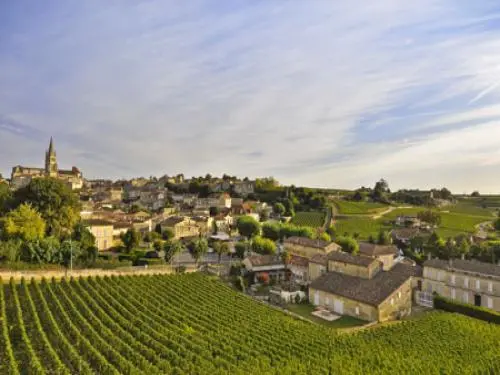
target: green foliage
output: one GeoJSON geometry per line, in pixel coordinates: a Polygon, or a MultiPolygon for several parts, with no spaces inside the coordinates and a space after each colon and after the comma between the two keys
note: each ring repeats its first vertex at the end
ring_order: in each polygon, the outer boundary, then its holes
{"type": "Polygon", "coordinates": [[[6,213],[9,209],[12,204],[13,195],[11,190],[10,189],[8,184],[0,182],[0,215],[2,215],[6,213]]]}
{"type": "Polygon", "coordinates": [[[471,305],[448,299],[438,295],[434,295],[434,307],[441,310],[458,313],[482,320],[493,323],[500,324],[500,313],[493,310],[482,307],[471,305]]]}
{"type": "Polygon", "coordinates": [[[326,212],[310,211],[312,212],[296,212],[292,220],[293,224],[301,226],[306,226],[314,228],[321,227],[324,225],[326,212]]]}
{"type": "MultiPolygon", "coordinates": [[[[354,334],[339,334],[332,329],[294,318],[251,299],[213,278],[196,273],[168,276],[96,277],[67,280],[0,284],[0,359],[0,373],[97,374],[320,374],[499,374],[498,351],[499,326],[456,314],[433,312],[413,320],[360,331],[354,334]]],[[[239,280],[244,289],[244,280],[239,280]]]]}
{"type": "Polygon", "coordinates": [[[200,238],[193,240],[188,243],[187,247],[192,257],[194,258],[196,263],[198,263],[199,259],[203,256],[208,252],[208,243],[206,239],[204,238],[200,238]]]}
{"type": "Polygon", "coordinates": [[[153,248],[158,252],[162,250],[163,246],[163,241],[161,240],[155,240],[153,244],[153,248]]]}
{"type": "Polygon", "coordinates": [[[271,240],[276,241],[281,238],[280,237],[280,231],[281,227],[280,224],[276,223],[264,223],[262,226],[262,236],[271,240]]]}
{"type": "Polygon", "coordinates": [[[390,245],[392,242],[391,237],[388,231],[382,230],[378,233],[377,244],[382,245],[390,245]]]}
{"type": "Polygon", "coordinates": [[[430,210],[425,210],[427,211],[422,211],[417,214],[418,219],[419,219],[424,222],[434,226],[439,226],[441,223],[441,216],[437,212],[430,210]]]}
{"type": "Polygon", "coordinates": [[[174,230],[171,228],[168,227],[164,228],[162,232],[162,236],[163,240],[169,240],[174,238],[175,236],[174,230]]]}
{"type": "Polygon", "coordinates": [[[253,251],[259,254],[275,254],[276,252],[276,246],[275,242],[269,239],[258,236],[255,236],[252,241],[252,251],[253,251]]]}
{"type": "Polygon", "coordinates": [[[280,216],[284,215],[286,211],[286,209],[284,205],[282,203],[278,202],[274,205],[273,209],[274,213],[280,216]]]}
{"type": "Polygon", "coordinates": [[[239,233],[243,236],[250,238],[259,234],[260,230],[260,226],[259,222],[252,217],[250,216],[241,216],[237,221],[237,228],[239,233]]]}
{"type": "Polygon", "coordinates": [[[52,178],[41,178],[32,180],[26,187],[17,190],[14,194],[14,199],[17,204],[28,203],[39,212],[46,223],[48,234],[59,237],[66,233],[70,233],[73,228],[80,218],[79,215],[80,205],[77,197],[66,184],[59,180],[52,178]]]}
{"type": "Polygon", "coordinates": [[[332,240],[330,236],[327,232],[322,232],[318,237],[319,239],[327,242],[331,242],[332,240]]]}
{"type": "Polygon", "coordinates": [[[366,215],[375,214],[388,208],[386,204],[375,202],[356,202],[344,200],[335,200],[334,203],[340,215],[366,215]]]}
{"type": "Polygon", "coordinates": [[[226,254],[230,254],[230,249],[228,243],[223,241],[214,241],[212,245],[212,249],[213,248],[215,253],[218,255],[218,262],[220,263],[222,255],[226,254]]]}
{"type": "Polygon", "coordinates": [[[351,237],[346,237],[340,236],[336,238],[336,243],[341,246],[342,250],[344,251],[356,255],[359,251],[359,245],[357,241],[353,238],[351,237]]]}
{"type": "Polygon", "coordinates": [[[34,241],[42,239],[45,235],[46,223],[38,212],[28,204],[21,204],[14,210],[8,213],[4,221],[4,233],[7,238],[17,238],[26,241],[34,241]]]}
{"type": "Polygon", "coordinates": [[[140,233],[136,230],[133,228],[129,228],[121,237],[126,251],[129,252],[133,249],[139,246],[141,238],[140,233]]]}
{"type": "Polygon", "coordinates": [[[235,246],[235,252],[237,256],[241,259],[242,259],[245,257],[245,253],[246,253],[249,247],[249,246],[248,242],[240,241],[236,243],[235,242],[234,248],[235,246]]]}

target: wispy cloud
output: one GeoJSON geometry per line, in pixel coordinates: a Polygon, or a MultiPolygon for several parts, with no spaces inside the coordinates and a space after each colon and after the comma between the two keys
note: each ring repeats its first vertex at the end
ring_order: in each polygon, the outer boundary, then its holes
{"type": "Polygon", "coordinates": [[[9,147],[6,142],[23,143],[23,135],[0,124],[0,168],[6,171],[13,163],[25,163],[44,153],[47,135],[55,135],[61,163],[78,165],[86,175],[118,177],[169,173],[204,174],[273,175],[287,183],[354,187],[387,175],[396,186],[441,184],[460,190],[473,186],[468,180],[454,178],[478,164],[474,188],[491,188],[489,169],[499,158],[488,158],[484,151],[500,147],[500,139],[490,137],[500,113],[498,107],[499,91],[500,31],[498,25],[500,9],[495,2],[483,1],[477,4],[465,1],[427,0],[412,4],[386,0],[373,3],[299,2],[266,1],[262,2],[152,1],[131,5],[114,5],[103,2],[74,2],[28,7],[22,1],[0,4],[0,110],[10,122],[28,126],[40,132],[31,149],[9,147]],[[475,149],[457,140],[473,135],[475,149]]]}

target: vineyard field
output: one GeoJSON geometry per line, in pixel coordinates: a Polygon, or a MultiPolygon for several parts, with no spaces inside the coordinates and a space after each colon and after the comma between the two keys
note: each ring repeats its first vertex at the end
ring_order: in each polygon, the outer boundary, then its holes
{"type": "Polygon", "coordinates": [[[310,212],[296,212],[296,213],[292,220],[292,223],[297,225],[304,226],[312,227],[314,228],[321,227],[324,225],[326,213],[318,211],[312,211],[310,212]]]}
{"type": "Polygon", "coordinates": [[[0,285],[0,374],[277,374],[421,374],[500,373],[500,360],[498,353],[500,326],[454,314],[436,312],[414,319],[354,333],[345,333],[293,318],[235,291],[215,278],[197,274],[162,276],[130,276],[32,281],[16,284],[12,281],[0,285]]]}
{"type": "Polygon", "coordinates": [[[374,202],[358,202],[343,200],[335,200],[334,203],[340,215],[365,215],[376,214],[385,210],[389,207],[388,205],[374,202]]]}

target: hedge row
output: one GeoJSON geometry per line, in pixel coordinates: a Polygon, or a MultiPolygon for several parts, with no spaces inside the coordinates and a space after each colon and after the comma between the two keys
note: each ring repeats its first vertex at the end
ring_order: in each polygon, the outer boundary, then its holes
{"type": "Polygon", "coordinates": [[[482,320],[496,324],[500,324],[500,313],[490,309],[462,303],[450,300],[441,296],[436,295],[434,298],[434,307],[445,311],[458,313],[482,320]]]}

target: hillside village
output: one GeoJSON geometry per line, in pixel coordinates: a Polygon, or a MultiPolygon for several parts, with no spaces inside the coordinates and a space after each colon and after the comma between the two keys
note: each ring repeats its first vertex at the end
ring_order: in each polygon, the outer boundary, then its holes
{"type": "MultiPolygon", "coordinates": [[[[10,181],[4,181],[4,221],[0,254],[6,267],[17,262],[50,263],[68,266],[67,256],[59,255],[58,250],[47,253],[48,242],[64,248],[71,246],[71,267],[150,267],[170,265],[179,270],[192,266],[230,280],[235,287],[257,299],[294,311],[304,311],[294,304],[309,304],[311,313],[328,320],[349,316],[363,322],[398,320],[411,315],[415,307],[433,308],[435,294],[444,298],[500,312],[500,241],[496,240],[494,207],[489,207],[476,193],[469,197],[455,197],[446,188],[424,192],[407,190],[390,193],[387,182],[381,179],[373,189],[362,188],[353,192],[302,188],[281,185],[272,178],[249,180],[227,175],[186,178],[182,175],[120,180],[85,180],[79,171],[80,184],[60,176],[52,138],[46,154],[45,171],[15,166],[10,181]],[[41,232],[27,237],[22,222],[24,212],[14,209],[16,202],[34,189],[51,189],[55,181],[79,201],[72,203],[78,209],[72,225],[80,225],[73,235],[74,243],[62,230],[57,236],[51,233],[50,220],[46,219],[41,232]],[[73,247],[77,244],[81,253],[73,263],[73,247]],[[29,248],[15,238],[32,243],[29,248]],[[447,238],[439,234],[454,234],[447,238]]],[[[33,206],[21,206],[16,209],[32,210],[27,214],[43,222],[44,212],[33,211],[33,206]]]]}

